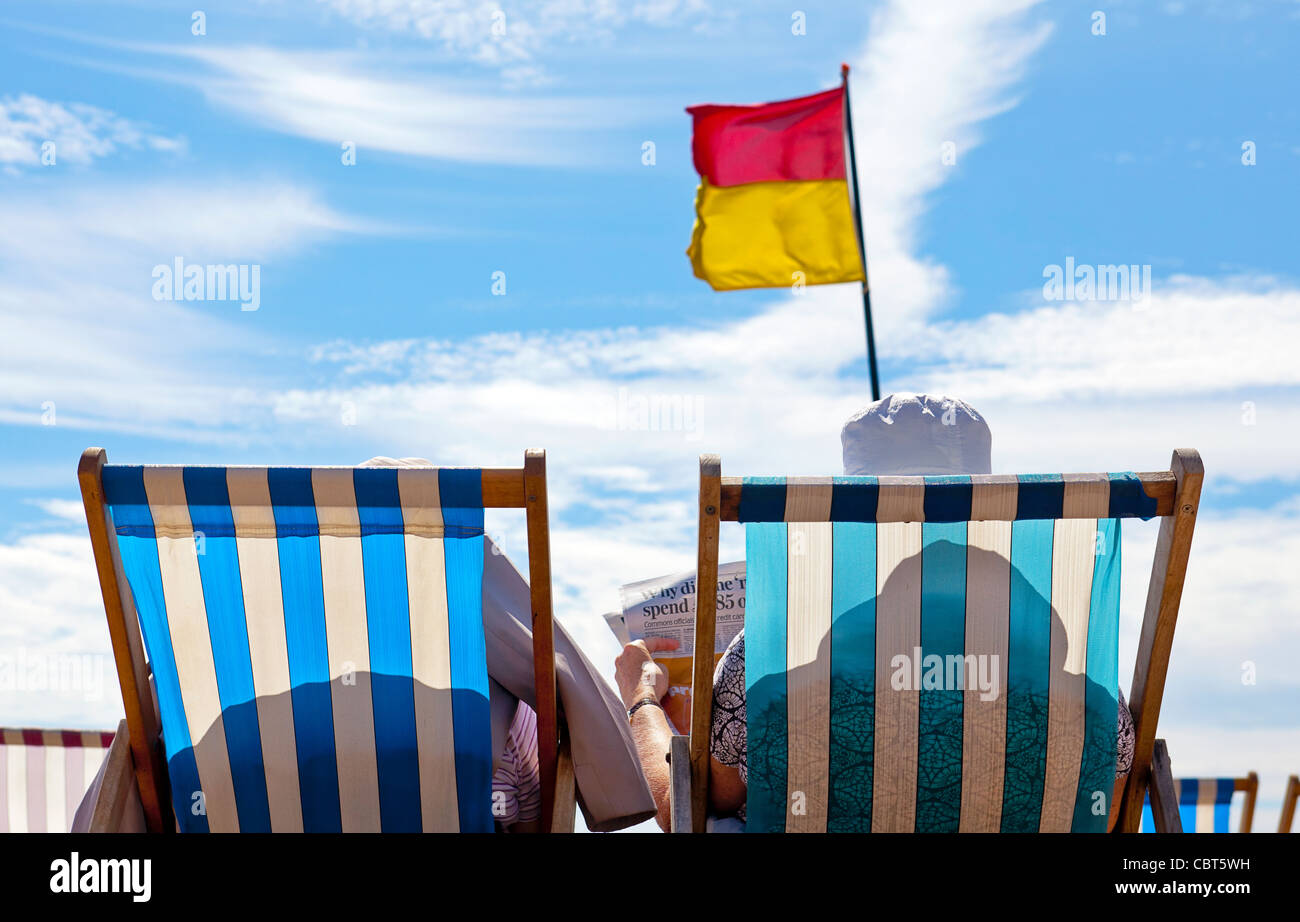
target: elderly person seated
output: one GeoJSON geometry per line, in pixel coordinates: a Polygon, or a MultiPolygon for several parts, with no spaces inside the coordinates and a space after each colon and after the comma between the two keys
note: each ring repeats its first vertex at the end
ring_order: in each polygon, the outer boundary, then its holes
{"type": "MultiPolygon", "coordinates": [[[[841,430],[845,475],[927,475],[991,473],[991,433],[983,418],[971,406],[953,398],[900,394],[877,401],[850,419],[841,430]]],[[[710,831],[743,831],[747,786],[747,738],[745,690],[745,643],[743,628],[726,649],[715,670],[710,743],[710,831]]],[[[677,648],[676,642],[658,637],[627,645],[616,661],[616,678],[630,718],[640,760],[657,807],[656,820],[666,832],[669,821],[669,770],[666,758],[674,730],[661,707],[647,705],[661,701],[667,691],[667,676],[652,654],[677,648]]],[[[1133,760],[1134,730],[1130,712],[1120,691],[1115,789],[1109,821],[1112,829],[1117,818],[1119,797],[1133,760]]]]}

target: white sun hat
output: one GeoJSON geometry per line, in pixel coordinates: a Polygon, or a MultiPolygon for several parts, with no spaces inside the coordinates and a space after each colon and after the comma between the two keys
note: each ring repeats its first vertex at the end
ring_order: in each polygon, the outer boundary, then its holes
{"type": "Polygon", "coordinates": [[[966,403],[956,398],[921,394],[899,393],[887,396],[856,413],[844,426],[841,434],[844,472],[849,475],[987,474],[991,472],[991,433],[983,417],[966,403]]]}

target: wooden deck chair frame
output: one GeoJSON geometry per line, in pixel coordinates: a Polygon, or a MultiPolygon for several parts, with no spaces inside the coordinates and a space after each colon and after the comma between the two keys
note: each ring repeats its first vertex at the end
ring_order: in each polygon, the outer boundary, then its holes
{"type": "Polygon", "coordinates": [[[1245,795],[1238,832],[1243,833],[1248,833],[1252,831],[1253,819],[1257,798],[1259,779],[1256,772],[1251,771],[1243,778],[1234,778],[1234,791],[1245,791],[1245,795]]]}
{"type": "Polygon", "coordinates": [[[1290,833],[1297,806],[1297,801],[1300,801],[1300,775],[1292,774],[1288,779],[1283,799],[1279,822],[1278,833],[1290,833]]]}
{"type": "MultiPolygon", "coordinates": [[[[1139,830],[1145,796],[1152,779],[1156,731],[1204,474],[1201,459],[1195,449],[1175,449],[1169,471],[1136,474],[1146,494],[1156,502],[1156,516],[1161,518],[1129,702],[1135,726],[1135,757],[1121,800],[1117,831],[1135,832],[1139,830]]],[[[673,777],[689,787],[689,800],[680,789],[672,798],[672,812],[680,830],[705,831],[708,804],[709,746],[715,638],[716,598],[710,591],[697,593],[691,731],[689,737],[689,776],[681,764],[687,740],[675,740],[670,756],[673,777]]],[[[717,578],[720,522],[738,522],[742,477],[722,477],[720,457],[714,453],[700,456],[699,529],[697,568],[699,586],[713,585],[717,578]]],[[[1170,779],[1166,799],[1157,794],[1153,802],[1169,801],[1176,820],[1177,806],[1170,779]]],[[[786,483],[798,483],[800,478],[788,478],[786,483]]],[[[881,494],[891,488],[881,485],[881,494]]],[[[1169,767],[1166,753],[1163,769],[1169,767]]]]}
{"type": "MultiPolygon", "coordinates": [[[[107,460],[105,449],[93,447],[82,453],[78,474],[125,710],[131,761],[148,832],[175,831],[165,758],[161,741],[161,719],[150,682],[139,621],[123,571],[115,532],[105,502],[102,472],[107,460]]],[[[548,512],[545,451],[527,450],[522,468],[481,469],[483,508],[522,508],[526,515],[540,777],[542,792],[542,829],[550,831],[572,831],[575,817],[576,792],[570,748],[558,701],[555,672],[548,512]]],[[[120,812],[119,804],[103,804],[102,815],[107,817],[120,812]]],[[[121,785],[104,786],[119,793],[121,785]]]]}

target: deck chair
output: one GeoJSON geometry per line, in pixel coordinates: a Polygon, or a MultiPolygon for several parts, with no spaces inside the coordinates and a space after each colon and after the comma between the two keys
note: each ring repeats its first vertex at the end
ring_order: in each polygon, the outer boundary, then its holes
{"type": "MultiPolygon", "coordinates": [[[[1181,831],[1187,833],[1230,833],[1230,812],[1235,793],[1244,793],[1238,831],[1245,834],[1251,831],[1258,788],[1258,775],[1251,771],[1247,776],[1238,778],[1193,778],[1173,779],[1173,788],[1181,831]]],[[[1157,829],[1149,793],[1144,807],[1141,832],[1153,832],[1157,829]]]]}
{"type": "Polygon", "coordinates": [[[1290,833],[1298,801],[1300,801],[1300,776],[1292,774],[1288,779],[1281,810],[1278,829],[1279,833],[1290,833]]]}
{"type": "Polygon", "coordinates": [[[492,753],[482,603],[484,507],[526,509],[544,829],[573,828],[573,784],[555,686],[544,452],[529,451],[521,469],[184,467],[108,465],[104,450],[92,447],[82,455],[79,476],[123,697],[138,795],[149,831],[493,831],[492,753]]]}
{"type": "MultiPolygon", "coordinates": [[[[1117,829],[1137,832],[1152,764],[1156,727],[1203,475],[1198,453],[1180,449],[1169,471],[1150,474],[901,477],[723,478],[717,455],[701,456],[698,570],[701,586],[716,577],[720,521],[746,523],[746,683],[748,766],[747,830],[763,831],[1105,831],[1114,788],[1117,706],[1120,518],[1162,516],[1130,700],[1136,735],[1134,762],[1122,796],[1117,829]]],[[[669,756],[679,787],[670,800],[678,828],[705,829],[713,658],[694,662],[688,773],[681,768],[685,740],[675,740],[669,756]]],[[[714,599],[702,593],[698,605],[694,650],[713,651],[714,599]]]]}
{"type": "Polygon", "coordinates": [[[0,833],[45,832],[69,832],[77,808],[103,762],[114,735],[111,731],[28,729],[0,729],[0,833]]]}

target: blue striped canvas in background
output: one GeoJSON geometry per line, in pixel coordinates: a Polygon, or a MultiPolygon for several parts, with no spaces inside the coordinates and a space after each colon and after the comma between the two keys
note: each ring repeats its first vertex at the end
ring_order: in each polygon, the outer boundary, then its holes
{"type": "Polygon", "coordinates": [[[105,494],[156,685],[175,814],[182,831],[490,831],[491,752],[482,614],[483,520],[480,471],[468,469],[139,467],[108,465],[103,472],[105,494]]]}
{"type": "MultiPolygon", "coordinates": [[[[1177,790],[1180,821],[1183,833],[1226,833],[1231,831],[1230,820],[1231,805],[1235,789],[1235,778],[1186,778],[1173,781],[1177,790]]],[[[1141,832],[1156,832],[1149,791],[1143,809],[1141,832]]]]}

